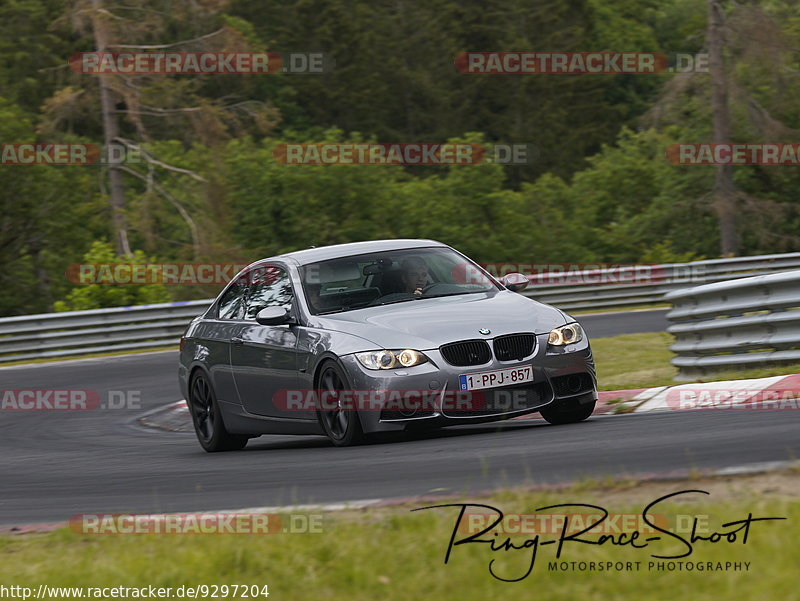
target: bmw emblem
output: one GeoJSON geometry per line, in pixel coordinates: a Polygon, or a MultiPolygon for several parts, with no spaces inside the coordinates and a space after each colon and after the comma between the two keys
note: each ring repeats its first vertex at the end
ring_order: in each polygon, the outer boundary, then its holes
{"type": "Polygon", "coordinates": [[[486,328],[482,328],[478,330],[480,334],[484,335],[488,335],[491,333],[490,329],[486,328]]]}

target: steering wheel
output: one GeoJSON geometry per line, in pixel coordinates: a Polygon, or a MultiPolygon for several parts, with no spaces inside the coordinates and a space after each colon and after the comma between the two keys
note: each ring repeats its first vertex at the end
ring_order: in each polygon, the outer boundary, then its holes
{"type": "Polygon", "coordinates": [[[421,296],[424,296],[426,294],[431,293],[431,291],[435,289],[437,286],[441,286],[443,284],[440,282],[433,282],[435,283],[428,284],[421,289],[422,293],[421,296]]]}
{"type": "Polygon", "coordinates": [[[385,295],[371,301],[367,306],[375,306],[388,303],[399,301],[408,298],[413,298],[419,296],[411,293],[403,292],[397,292],[385,295]]]}

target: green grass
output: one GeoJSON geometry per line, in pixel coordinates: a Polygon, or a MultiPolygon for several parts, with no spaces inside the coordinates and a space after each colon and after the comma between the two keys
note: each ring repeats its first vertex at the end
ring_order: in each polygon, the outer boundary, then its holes
{"type": "Polygon", "coordinates": [[[604,338],[595,338],[591,340],[592,350],[596,365],[599,387],[603,390],[611,390],[657,386],[675,383],[671,380],[678,372],[669,362],[673,355],[669,348],[674,337],[666,333],[640,333],[604,338]]]}
{"type": "MultiPolygon", "coordinates": [[[[674,355],[668,348],[673,342],[673,337],[666,332],[630,334],[605,338],[592,338],[591,343],[597,369],[599,389],[606,390],[644,388],[678,384],[674,379],[679,371],[669,363],[674,355]]],[[[800,364],[789,364],[781,366],[725,371],[695,381],[715,381],[767,377],[788,374],[800,373],[800,364]]]]}
{"type": "MultiPolygon", "coordinates": [[[[7,536],[0,538],[0,584],[36,587],[41,583],[59,586],[162,586],[240,584],[268,584],[271,600],[339,599],[348,601],[429,599],[439,601],[467,599],[547,599],[551,601],[663,600],[688,599],[692,601],[774,599],[797,599],[796,561],[797,524],[800,519],[800,504],[779,498],[767,501],[762,497],[742,495],[716,500],[696,495],[683,503],[659,505],[659,512],[673,520],[676,514],[710,514],[710,525],[719,529],[722,523],[753,515],[789,517],[789,522],[753,524],[747,544],[698,544],[692,561],[751,562],[750,572],[682,572],[646,571],[649,552],[625,547],[570,545],[562,561],[642,561],[642,572],[549,572],[547,563],[554,560],[554,545],[541,548],[533,574],[519,583],[503,583],[488,575],[488,561],[497,556],[496,569],[510,576],[524,573],[529,563],[529,552],[491,553],[484,544],[455,547],[449,565],[442,564],[457,513],[455,509],[409,512],[422,504],[326,515],[322,534],[226,535],[80,535],[65,529],[42,535],[7,536]]],[[[566,502],[597,503],[614,512],[640,513],[649,500],[690,486],[660,483],[655,495],[636,499],[636,483],[623,483],[614,501],[589,485],[558,492],[504,491],[482,501],[507,512],[531,512],[537,507],[566,502]]],[[[673,552],[684,547],[678,542],[654,543],[653,552],[673,552]]],[[[513,539],[519,546],[529,535],[513,539]]]]}

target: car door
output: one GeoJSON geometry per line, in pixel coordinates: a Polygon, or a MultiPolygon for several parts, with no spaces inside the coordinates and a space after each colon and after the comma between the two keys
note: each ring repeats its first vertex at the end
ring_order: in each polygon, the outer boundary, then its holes
{"type": "Polygon", "coordinates": [[[256,314],[266,306],[280,306],[294,313],[294,294],[286,267],[279,264],[265,264],[253,268],[247,273],[248,283],[243,320],[231,340],[230,354],[231,368],[240,401],[247,411],[254,414],[271,417],[297,419],[316,419],[313,410],[299,409],[287,404],[285,400],[290,392],[300,390],[300,379],[298,373],[298,336],[294,325],[267,326],[258,324],[255,320],[256,314]]]}
{"type": "Polygon", "coordinates": [[[230,364],[230,352],[231,340],[240,330],[244,316],[247,287],[245,277],[240,277],[225,290],[209,313],[194,330],[193,335],[199,339],[202,350],[202,359],[209,371],[219,401],[234,403],[239,402],[230,364]]]}

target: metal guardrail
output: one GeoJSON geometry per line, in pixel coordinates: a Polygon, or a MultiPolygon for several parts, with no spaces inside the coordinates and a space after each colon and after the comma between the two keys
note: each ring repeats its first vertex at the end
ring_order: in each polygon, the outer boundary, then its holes
{"type": "Polygon", "coordinates": [[[568,311],[590,311],[665,304],[664,295],[669,292],[703,284],[795,269],[800,269],[800,252],[746,257],[706,260],[683,263],[627,266],[603,269],[541,274],[529,277],[531,285],[524,295],[568,311]]]}
{"type": "Polygon", "coordinates": [[[666,294],[665,299],[674,305],[666,317],[675,324],[667,328],[677,339],[670,349],[677,354],[670,362],[679,368],[679,380],[694,379],[723,370],[755,367],[790,362],[800,362],[800,270],[703,285],[666,294]]]}
{"type": "MultiPolygon", "coordinates": [[[[187,323],[211,303],[210,299],[193,301],[0,318],[0,363],[33,359],[65,357],[88,354],[175,346],[187,323]]],[[[551,273],[531,277],[533,285],[525,295],[569,311],[616,309],[665,303],[665,293],[703,283],[800,268],[800,253],[792,253],[684,263],[551,273]]]]}
{"type": "Polygon", "coordinates": [[[0,362],[62,357],[85,354],[156,348],[176,345],[188,322],[200,313],[210,304],[211,300],[200,300],[135,306],[0,318],[0,362]]]}

